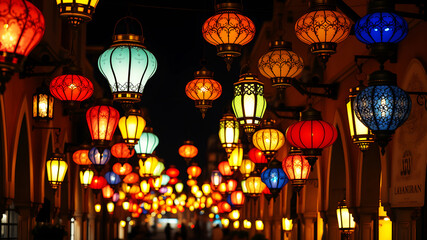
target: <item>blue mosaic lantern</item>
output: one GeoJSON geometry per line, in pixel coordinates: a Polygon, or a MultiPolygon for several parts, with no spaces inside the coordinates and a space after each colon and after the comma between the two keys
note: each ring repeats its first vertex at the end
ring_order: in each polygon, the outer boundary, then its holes
{"type": "Polygon", "coordinates": [[[94,147],[89,151],[88,156],[90,161],[91,161],[95,168],[98,172],[99,173],[107,162],[108,162],[111,157],[111,153],[109,149],[105,148],[102,148],[94,147]]]}
{"type": "Polygon", "coordinates": [[[275,159],[273,159],[270,163],[267,169],[262,172],[261,174],[261,178],[262,182],[266,184],[274,198],[276,198],[280,192],[283,187],[287,184],[289,180],[286,174],[282,168],[281,162],[275,159]]]}
{"type": "Polygon", "coordinates": [[[120,176],[113,172],[114,171],[110,171],[108,172],[107,172],[104,176],[107,181],[108,184],[111,185],[115,185],[121,182],[120,176]]]}
{"type": "Polygon", "coordinates": [[[372,73],[369,77],[369,86],[360,92],[357,96],[354,102],[354,107],[357,118],[373,132],[375,136],[375,139],[381,148],[382,154],[385,154],[385,148],[394,133],[394,131],[406,121],[411,111],[411,99],[407,93],[397,86],[397,79],[396,74],[383,70],[372,73]]]}

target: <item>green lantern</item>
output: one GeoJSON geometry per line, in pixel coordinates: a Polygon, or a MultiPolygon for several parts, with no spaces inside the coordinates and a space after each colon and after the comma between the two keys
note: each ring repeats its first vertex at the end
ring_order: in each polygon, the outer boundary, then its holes
{"type": "Polygon", "coordinates": [[[149,127],[145,127],[145,128],[138,142],[135,146],[135,150],[139,158],[146,158],[148,154],[149,155],[152,154],[155,149],[159,143],[159,138],[153,133],[153,129],[149,127]]]}
{"type": "Polygon", "coordinates": [[[228,157],[229,156],[238,143],[239,137],[239,123],[235,117],[234,114],[230,113],[225,113],[220,121],[219,128],[219,138],[223,148],[224,148],[227,153],[228,157]]]}
{"type": "Polygon", "coordinates": [[[232,104],[233,110],[237,119],[244,129],[246,133],[251,134],[255,132],[255,128],[259,125],[262,118],[265,112],[267,103],[264,97],[264,86],[262,82],[253,74],[249,73],[241,74],[238,82],[234,83],[234,99],[232,100],[232,104]]]}

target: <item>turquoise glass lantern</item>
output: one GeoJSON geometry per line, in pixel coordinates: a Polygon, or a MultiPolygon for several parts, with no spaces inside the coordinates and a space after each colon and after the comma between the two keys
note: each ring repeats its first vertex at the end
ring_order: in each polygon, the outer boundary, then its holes
{"type": "Polygon", "coordinates": [[[114,30],[113,45],[103,53],[101,55],[98,60],[98,68],[103,75],[109,82],[113,95],[114,100],[123,103],[131,103],[140,101],[144,88],[147,82],[154,74],[157,68],[157,61],[155,57],[151,52],[147,50],[143,44],[142,26],[136,18],[126,17],[121,19],[117,22],[116,27],[123,20],[132,20],[138,23],[141,28],[141,35],[131,34],[133,33],[121,34],[116,34],[116,29],[114,30]]]}
{"type": "Polygon", "coordinates": [[[162,174],[161,177],[161,186],[165,186],[169,183],[170,177],[168,175],[164,174],[162,174]]]}
{"type": "Polygon", "coordinates": [[[148,154],[149,155],[152,154],[159,143],[159,139],[153,132],[152,128],[148,127],[146,127],[139,140],[137,145],[135,145],[135,150],[139,158],[146,158],[148,154]]]}

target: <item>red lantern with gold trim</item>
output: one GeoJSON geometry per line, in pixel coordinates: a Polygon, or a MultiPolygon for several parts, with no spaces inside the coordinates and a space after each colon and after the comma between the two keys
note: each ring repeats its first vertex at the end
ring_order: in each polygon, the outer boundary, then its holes
{"type": "Polygon", "coordinates": [[[86,118],[89,129],[92,139],[96,145],[105,145],[109,143],[112,138],[118,123],[120,116],[119,112],[115,108],[111,107],[112,101],[107,99],[98,100],[98,104],[94,106],[87,110],[86,114],[86,118]]]}

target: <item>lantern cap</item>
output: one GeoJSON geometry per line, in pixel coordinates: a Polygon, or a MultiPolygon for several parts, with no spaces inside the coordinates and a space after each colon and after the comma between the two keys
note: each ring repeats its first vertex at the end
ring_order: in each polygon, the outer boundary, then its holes
{"type": "Polygon", "coordinates": [[[397,75],[389,71],[385,70],[380,70],[374,72],[369,75],[369,81],[368,85],[370,86],[387,85],[391,85],[396,86],[397,84],[397,75]]]}
{"type": "Polygon", "coordinates": [[[194,145],[194,142],[190,140],[187,140],[183,142],[183,145],[194,145]]]}
{"type": "Polygon", "coordinates": [[[242,11],[242,5],[240,3],[236,2],[233,2],[227,1],[225,2],[216,4],[215,9],[216,12],[229,11],[233,11],[238,12],[242,11]]]}
{"type": "Polygon", "coordinates": [[[50,89],[49,91],[49,86],[47,85],[45,81],[43,81],[41,85],[37,88],[35,94],[33,95],[43,94],[47,94],[51,96],[50,89]]]}
{"type": "Polygon", "coordinates": [[[117,21],[114,28],[113,41],[113,45],[111,46],[126,45],[135,45],[143,47],[144,38],[143,37],[143,31],[141,22],[137,19],[133,17],[127,16],[125,16],[117,21]],[[141,33],[140,35],[134,33],[130,33],[129,30],[129,20],[138,24],[140,29],[141,33]],[[120,34],[116,33],[117,27],[120,23],[125,20],[128,20],[125,24],[126,24],[127,28],[127,33],[124,33],[120,34]]]}
{"type": "Polygon", "coordinates": [[[262,129],[268,129],[275,128],[273,129],[277,128],[275,126],[276,121],[273,119],[264,119],[261,125],[262,129]]]}
{"type": "Polygon", "coordinates": [[[50,161],[52,159],[60,159],[60,161],[63,161],[64,155],[65,154],[59,153],[58,149],[56,150],[54,151],[56,152],[51,153],[49,157],[50,161]]]}
{"type": "Polygon", "coordinates": [[[355,98],[362,90],[366,88],[366,86],[362,83],[364,82],[360,82],[358,83],[360,84],[355,87],[349,89],[349,98],[355,98]]]}
{"type": "Polygon", "coordinates": [[[255,82],[259,84],[264,85],[263,82],[262,82],[258,79],[256,75],[249,72],[245,73],[244,73],[239,76],[239,81],[238,81],[233,85],[237,85],[242,83],[255,82]]]}
{"type": "Polygon", "coordinates": [[[209,70],[204,66],[199,70],[198,70],[194,73],[194,77],[197,78],[213,78],[214,72],[209,70]]]}
{"type": "Polygon", "coordinates": [[[300,121],[320,120],[322,120],[321,113],[321,112],[316,110],[310,106],[307,109],[300,113],[300,121]]]}
{"type": "Polygon", "coordinates": [[[301,149],[300,149],[296,147],[291,146],[289,151],[288,154],[289,155],[301,155],[302,153],[301,149]]]}
{"type": "Polygon", "coordinates": [[[142,116],[142,114],[141,110],[135,109],[130,109],[127,111],[127,115],[137,115],[142,116]]]}
{"type": "Polygon", "coordinates": [[[147,127],[145,127],[143,132],[149,133],[153,133],[153,128],[151,127],[145,126],[147,127]]]}
{"type": "Polygon", "coordinates": [[[276,40],[270,42],[269,47],[270,45],[270,50],[277,49],[281,49],[285,50],[292,51],[292,43],[288,41],[285,41],[280,38],[276,40]]]}

